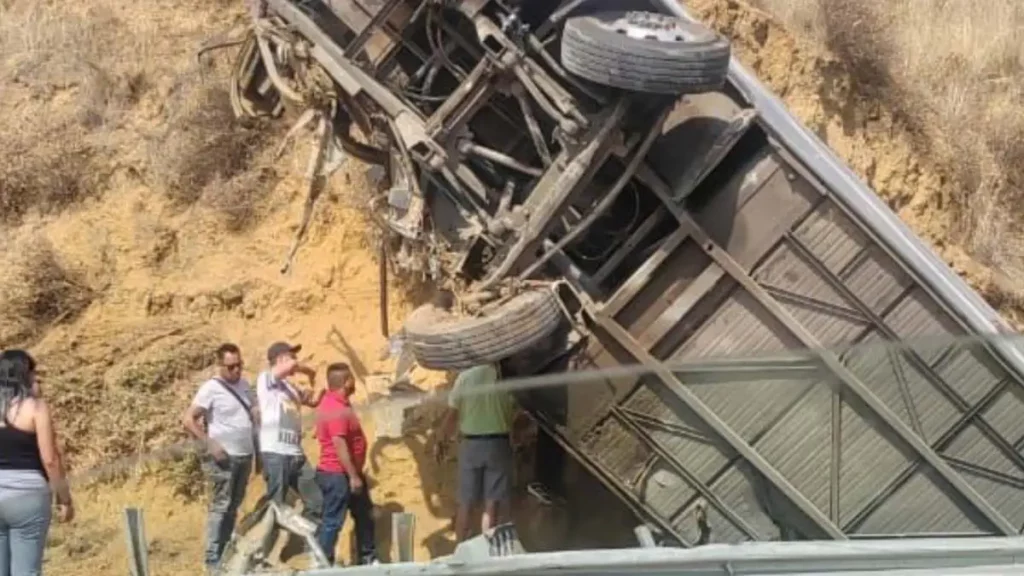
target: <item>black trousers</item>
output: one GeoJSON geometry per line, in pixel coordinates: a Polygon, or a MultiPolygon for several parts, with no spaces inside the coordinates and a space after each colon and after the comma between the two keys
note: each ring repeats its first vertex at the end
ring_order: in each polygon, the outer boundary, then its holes
{"type": "Polygon", "coordinates": [[[538,429],[534,459],[534,478],[552,493],[563,494],[563,476],[565,461],[565,452],[555,439],[541,429],[538,429]]]}

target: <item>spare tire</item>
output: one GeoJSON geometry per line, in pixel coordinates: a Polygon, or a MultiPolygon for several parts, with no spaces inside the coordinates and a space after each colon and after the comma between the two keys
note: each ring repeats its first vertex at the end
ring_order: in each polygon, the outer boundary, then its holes
{"type": "Polygon", "coordinates": [[[585,79],[610,87],[637,92],[675,95],[720,90],[726,81],[731,50],[728,40],[703,25],[676,16],[642,11],[608,11],[569,18],[565,23],[561,43],[561,58],[563,66],[570,72],[585,79]]]}
{"type": "Polygon", "coordinates": [[[499,361],[521,352],[542,341],[562,323],[563,315],[556,294],[551,290],[541,289],[528,291],[516,296],[486,315],[478,317],[459,317],[430,310],[419,309],[410,315],[405,324],[405,345],[410,346],[418,364],[425,368],[439,370],[463,370],[479,365],[499,361]]]}

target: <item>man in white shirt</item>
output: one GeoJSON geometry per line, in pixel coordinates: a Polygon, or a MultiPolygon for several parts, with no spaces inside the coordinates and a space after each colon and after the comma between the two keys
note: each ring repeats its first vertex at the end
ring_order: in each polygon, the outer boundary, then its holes
{"type": "Polygon", "coordinates": [[[261,418],[259,438],[263,471],[267,487],[267,496],[279,504],[284,504],[288,488],[294,489],[299,495],[303,503],[303,516],[319,525],[321,519],[323,497],[315,479],[315,470],[307,461],[301,445],[302,431],[301,406],[317,407],[324,394],[324,388],[315,394],[308,390],[298,388],[287,380],[297,372],[305,374],[309,379],[311,385],[315,385],[316,371],[298,364],[297,355],[301,346],[276,341],[268,350],[269,368],[258,375],[256,386],[261,418]]]}
{"type": "Polygon", "coordinates": [[[239,348],[235,344],[226,343],[217,348],[218,375],[203,383],[183,416],[183,423],[186,429],[208,448],[203,461],[204,470],[212,485],[212,490],[208,514],[205,562],[208,568],[216,566],[233,532],[239,506],[244,498],[249,477],[253,467],[255,423],[259,422],[259,413],[249,384],[242,376],[243,365],[239,348]]]}

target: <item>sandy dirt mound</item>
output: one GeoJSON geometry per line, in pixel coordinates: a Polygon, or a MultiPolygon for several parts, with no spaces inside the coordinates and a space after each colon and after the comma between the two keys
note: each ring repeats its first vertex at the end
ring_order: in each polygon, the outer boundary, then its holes
{"type": "MultiPolygon", "coordinates": [[[[365,184],[355,163],[332,179],[290,277],[278,272],[301,213],[300,176],[305,158],[303,145],[276,163],[268,157],[276,128],[238,124],[225,113],[225,56],[197,65],[193,51],[204,41],[240,21],[242,4],[228,0],[61,3],[0,0],[0,197],[4,262],[12,272],[0,282],[0,305],[11,317],[0,334],[3,344],[25,343],[40,357],[45,370],[44,390],[58,409],[65,448],[77,478],[79,517],[72,525],[53,528],[47,556],[48,574],[123,574],[127,563],[121,527],[123,506],[144,506],[154,574],[183,574],[199,568],[204,526],[204,490],[194,455],[139,466],[122,458],[148,454],[183,439],[177,418],[209,365],[211,350],[224,339],[242,346],[250,378],[263,364],[265,345],[279,337],[303,343],[305,360],[320,367],[338,359],[350,362],[362,378],[391,366],[377,357],[380,349],[378,268],[358,206],[365,184]]],[[[767,17],[729,0],[696,0],[692,7],[735,40],[736,52],[910,224],[988,295],[997,297],[999,277],[947,242],[952,225],[950,176],[937,166],[911,126],[878,102],[857,98],[844,62],[801,44],[767,17]]],[[[381,542],[387,556],[390,512],[407,511],[417,515],[417,557],[423,559],[452,550],[454,462],[436,459],[431,435],[440,413],[425,407],[408,420],[405,438],[376,441],[371,466],[381,542]]],[[[626,543],[587,522],[590,509],[571,509],[556,515],[533,510],[525,498],[515,504],[531,548],[626,543]]],[[[389,313],[393,329],[417,297],[392,286],[389,313]]],[[[434,374],[417,378],[426,389],[442,383],[434,374]]],[[[602,522],[629,527],[626,515],[602,522]]],[[[253,481],[249,506],[263,489],[253,481]]],[[[529,478],[525,461],[517,485],[529,478]]]]}

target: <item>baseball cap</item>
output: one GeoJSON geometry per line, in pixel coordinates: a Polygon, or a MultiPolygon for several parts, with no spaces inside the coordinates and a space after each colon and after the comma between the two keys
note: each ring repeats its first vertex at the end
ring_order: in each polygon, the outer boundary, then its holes
{"type": "Polygon", "coordinates": [[[287,353],[298,354],[301,350],[301,345],[293,345],[282,341],[278,341],[270,345],[267,352],[267,357],[269,362],[272,363],[280,356],[287,353]]]}

